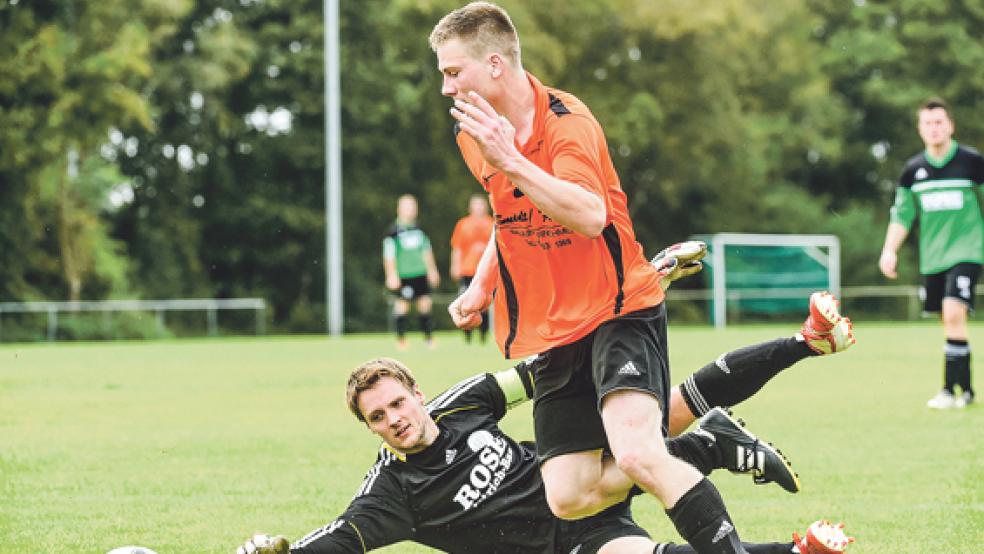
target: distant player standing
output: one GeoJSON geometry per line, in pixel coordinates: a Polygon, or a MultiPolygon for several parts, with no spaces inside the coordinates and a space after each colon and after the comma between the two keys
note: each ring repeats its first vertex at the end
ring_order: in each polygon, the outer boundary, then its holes
{"type": "Polygon", "coordinates": [[[397,219],[389,230],[383,242],[383,254],[386,288],[393,292],[395,296],[393,308],[398,345],[402,349],[407,347],[406,334],[410,302],[415,300],[422,332],[428,345],[432,344],[432,335],[433,323],[431,317],[432,303],[430,295],[431,287],[437,287],[440,281],[429,238],[416,224],[418,209],[417,202],[414,196],[407,194],[400,197],[397,204],[397,219]]]}
{"type": "MultiPolygon", "coordinates": [[[[488,207],[486,199],[481,195],[472,195],[469,200],[468,214],[457,222],[450,241],[452,249],[450,267],[450,276],[459,283],[459,294],[464,292],[471,282],[476,272],[478,264],[493,232],[493,219],[488,213],[488,207]]],[[[483,313],[482,321],[479,326],[481,342],[485,344],[489,326],[487,313],[483,313]]],[[[472,329],[465,329],[466,342],[471,342],[472,329]]]]}
{"type": "Polygon", "coordinates": [[[941,313],[946,342],[944,347],[945,357],[944,388],[928,402],[928,407],[938,409],[961,408],[975,400],[971,380],[971,359],[967,325],[968,311],[973,308],[974,289],[984,261],[984,224],[976,190],[984,181],[984,158],[975,150],[953,141],[954,122],[945,103],[937,98],[923,103],[918,112],[918,131],[926,149],[906,163],[899,181],[879,265],[881,272],[890,279],[897,278],[897,252],[917,218],[920,226],[919,248],[920,272],[925,278],[925,312],[941,313]],[[955,386],[961,387],[960,395],[955,394],[955,386]]]}

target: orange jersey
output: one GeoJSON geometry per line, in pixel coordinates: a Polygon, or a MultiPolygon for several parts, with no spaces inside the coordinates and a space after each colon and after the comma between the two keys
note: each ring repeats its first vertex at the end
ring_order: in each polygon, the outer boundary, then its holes
{"type": "Polygon", "coordinates": [[[451,239],[451,247],[460,251],[461,255],[459,271],[462,276],[469,277],[474,277],[479,262],[491,235],[493,230],[493,220],[491,216],[479,216],[469,215],[460,219],[455,226],[451,239]]]}
{"type": "Polygon", "coordinates": [[[498,344],[507,358],[524,357],[574,342],[618,315],[657,305],[665,299],[655,269],[647,262],[629,219],[626,198],[610,158],[603,130],[586,106],[572,94],[543,86],[534,76],[527,74],[535,94],[535,116],[531,138],[520,149],[523,155],[550,175],[581,186],[603,198],[606,209],[606,227],[594,240],[575,233],[549,219],[497,169],[487,164],[474,140],[465,132],[457,132],[456,139],[468,168],[488,193],[495,216],[499,277],[495,299],[495,333],[498,344]]]}

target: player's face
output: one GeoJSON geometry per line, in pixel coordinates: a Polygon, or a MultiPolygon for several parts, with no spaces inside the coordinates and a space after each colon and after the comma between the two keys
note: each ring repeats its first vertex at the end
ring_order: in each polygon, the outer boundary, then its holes
{"type": "Polygon", "coordinates": [[[408,454],[419,452],[431,444],[436,437],[436,427],[424,406],[424,397],[419,390],[410,391],[401,382],[389,377],[383,377],[373,387],[362,392],[359,396],[358,404],[369,428],[395,450],[408,454]]]}
{"type": "Polygon", "coordinates": [[[469,210],[470,214],[477,216],[482,216],[487,214],[487,206],[486,202],[483,198],[479,197],[471,197],[469,204],[469,210]]]}
{"type": "Polygon", "coordinates": [[[918,131],[921,138],[927,147],[939,147],[947,145],[954,131],[953,123],[946,111],[942,108],[933,108],[919,111],[918,131]]]}
{"type": "Polygon", "coordinates": [[[474,91],[488,99],[488,87],[492,77],[489,63],[485,60],[473,58],[468,52],[465,46],[460,40],[452,39],[439,46],[436,51],[438,62],[438,68],[443,75],[442,88],[442,95],[468,102],[467,92],[474,91]]]}
{"type": "Polygon", "coordinates": [[[398,201],[397,210],[397,216],[401,221],[410,222],[415,221],[418,214],[418,208],[416,200],[412,198],[404,197],[398,201]]]}

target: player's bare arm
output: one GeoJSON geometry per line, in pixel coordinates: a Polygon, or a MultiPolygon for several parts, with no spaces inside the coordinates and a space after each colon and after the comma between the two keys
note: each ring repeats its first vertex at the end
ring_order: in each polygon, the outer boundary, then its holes
{"type": "Polygon", "coordinates": [[[456,100],[450,114],[460,123],[460,128],[471,136],[478,144],[486,161],[506,174],[512,183],[524,193],[544,214],[565,227],[590,238],[598,236],[605,226],[607,215],[604,202],[598,195],[576,184],[554,177],[541,169],[522,155],[516,146],[516,130],[507,118],[497,113],[493,107],[475,91],[468,93],[469,102],[456,100]]]}
{"type": "Polygon", "coordinates": [[[891,222],[888,227],[884,244],[879,260],[879,270],[888,278],[893,279],[897,278],[897,253],[908,233],[907,229],[899,223],[891,222]]]}
{"type": "Polygon", "coordinates": [[[490,237],[476,270],[475,275],[466,291],[452,302],[448,310],[456,327],[465,330],[477,328],[482,322],[482,312],[487,309],[492,302],[492,296],[497,281],[498,263],[495,251],[495,230],[490,237]]]}

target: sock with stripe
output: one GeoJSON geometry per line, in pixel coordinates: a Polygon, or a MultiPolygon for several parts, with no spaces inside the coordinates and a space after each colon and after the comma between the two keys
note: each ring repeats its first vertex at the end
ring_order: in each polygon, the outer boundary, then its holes
{"type": "Polygon", "coordinates": [[[681,386],[682,395],[692,413],[698,417],[702,416],[714,407],[720,406],[724,407],[736,405],[757,393],[765,384],[779,373],[797,362],[814,354],[807,345],[791,337],[764,342],[746,347],[726,353],[688,377],[681,386]]]}
{"type": "Polygon", "coordinates": [[[945,346],[945,383],[944,387],[952,393],[955,386],[959,386],[964,391],[968,391],[973,394],[970,381],[970,365],[971,351],[967,340],[957,339],[947,339],[945,346]]]}
{"type": "Polygon", "coordinates": [[[747,554],[718,491],[707,478],[703,478],[680,498],[673,507],[665,511],[678,532],[696,551],[702,554],[747,554]]]}

